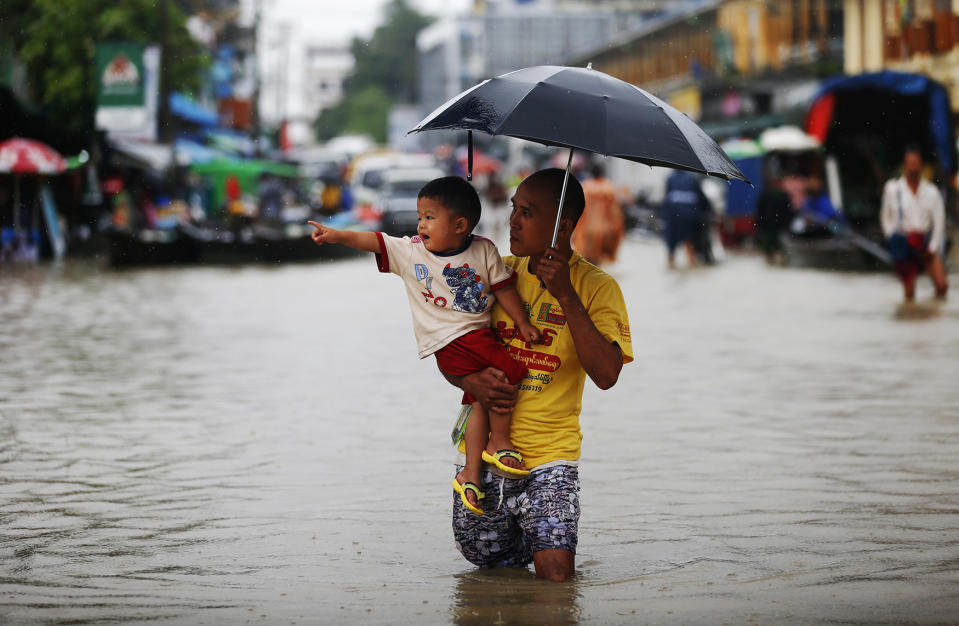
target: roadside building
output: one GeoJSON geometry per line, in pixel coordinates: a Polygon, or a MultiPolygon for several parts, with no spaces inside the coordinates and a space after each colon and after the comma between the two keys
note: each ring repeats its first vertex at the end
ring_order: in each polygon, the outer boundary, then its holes
{"type": "Polygon", "coordinates": [[[959,0],[845,0],[843,4],[845,48],[844,69],[849,74],[890,70],[923,74],[943,84],[948,90],[952,104],[959,103],[959,0]]]}
{"type": "Polygon", "coordinates": [[[307,108],[304,113],[305,118],[314,119],[323,111],[337,104],[342,100],[344,92],[344,81],[354,66],[354,60],[347,43],[338,44],[311,44],[306,47],[305,54],[304,98],[307,108]]]}
{"type": "Polygon", "coordinates": [[[594,49],[573,59],[571,65],[592,62],[595,68],[637,85],[659,96],[700,123],[717,138],[746,134],[755,136],[766,127],[796,120],[800,108],[815,89],[818,78],[842,71],[843,29],[842,8],[839,3],[822,0],[774,0],[763,2],[752,0],[708,0],[671,8],[620,40],[594,49]]]}
{"type": "MultiPolygon", "coordinates": [[[[841,2],[823,0],[700,0],[681,3],[667,3],[635,29],[608,43],[600,42],[589,51],[569,58],[568,65],[592,63],[593,67],[651,92],[689,116],[717,140],[739,137],[757,138],[764,129],[785,124],[801,124],[807,104],[816,91],[821,78],[843,71],[843,23],[841,2]]],[[[662,200],[668,170],[644,168],[621,160],[610,160],[608,170],[611,179],[628,186],[639,204],[655,206],[662,200]]],[[[724,188],[707,189],[723,211],[724,188]]]]}
{"type": "MultiPolygon", "coordinates": [[[[618,3],[568,2],[545,0],[507,0],[500,2],[478,3],[472,13],[441,19],[423,30],[418,36],[420,112],[425,114],[465,89],[485,79],[525,67],[543,64],[565,64],[570,58],[612,40],[638,25],[646,14],[660,11],[664,2],[644,1],[626,1],[618,3]]],[[[418,138],[422,145],[433,145],[444,140],[443,133],[430,133],[418,138]]]]}

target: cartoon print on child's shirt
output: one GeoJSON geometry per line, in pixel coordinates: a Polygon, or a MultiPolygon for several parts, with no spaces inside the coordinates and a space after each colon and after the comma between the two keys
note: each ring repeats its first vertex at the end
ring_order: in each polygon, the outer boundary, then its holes
{"type": "Polygon", "coordinates": [[[418,263],[414,265],[414,271],[417,281],[425,283],[426,291],[420,292],[427,301],[432,301],[433,304],[441,308],[445,308],[447,304],[447,299],[441,296],[435,296],[431,289],[432,287],[433,277],[429,275],[429,270],[426,265],[418,263]]]}
{"type": "Polygon", "coordinates": [[[429,270],[425,264],[418,263],[414,265],[414,272],[417,281],[425,281],[425,285],[428,291],[431,289],[433,277],[429,275],[429,270]]]}
{"type": "Polygon", "coordinates": [[[488,298],[482,295],[483,285],[480,278],[474,269],[470,268],[468,264],[454,268],[448,263],[443,270],[443,275],[454,296],[453,309],[473,313],[483,313],[487,308],[488,298]]]}

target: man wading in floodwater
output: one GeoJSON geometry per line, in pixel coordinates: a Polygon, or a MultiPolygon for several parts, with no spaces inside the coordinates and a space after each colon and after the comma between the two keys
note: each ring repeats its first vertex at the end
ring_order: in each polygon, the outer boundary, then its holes
{"type": "MultiPolygon", "coordinates": [[[[445,376],[492,411],[513,409],[510,438],[532,472],[523,478],[509,477],[487,466],[482,477],[486,498],[482,517],[469,512],[457,496],[453,503],[453,529],[457,547],[467,560],[481,567],[524,567],[533,562],[537,577],[557,581],[568,580],[574,572],[579,514],[578,462],[582,437],[578,420],[586,375],[601,389],[610,389],[617,381],[623,364],[633,359],[628,317],[622,293],[615,280],[571,249],[570,238],[585,205],[582,187],[574,177],[569,179],[556,247],[550,247],[565,171],[556,168],[534,172],[520,184],[513,198],[509,223],[511,256],[503,259],[517,274],[516,288],[534,324],[542,334],[541,344],[529,345],[519,338],[510,318],[497,304],[492,311],[492,325],[511,353],[529,367],[529,376],[517,386],[507,384],[505,375],[492,367],[463,377],[445,376]]],[[[457,473],[466,458],[461,456],[457,473]]]]}
{"type": "Polygon", "coordinates": [[[888,181],[884,187],[880,217],[882,228],[889,241],[895,268],[903,287],[904,302],[914,302],[916,278],[920,271],[926,270],[935,286],[935,297],[944,300],[948,289],[948,282],[943,261],[940,255],[945,243],[945,215],[943,201],[938,189],[931,183],[922,179],[923,157],[917,146],[908,146],[904,152],[902,177],[888,181]]]}

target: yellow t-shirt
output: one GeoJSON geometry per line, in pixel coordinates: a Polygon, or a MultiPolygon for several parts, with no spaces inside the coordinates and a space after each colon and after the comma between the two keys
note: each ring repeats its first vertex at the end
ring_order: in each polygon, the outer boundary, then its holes
{"type": "MultiPolygon", "coordinates": [[[[523,455],[528,468],[559,460],[574,461],[579,459],[582,436],[579,421],[582,396],[586,375],[577,353],[563,313],[556,300],[540,283],[539,279],[528,271],[529,258],[508,256],[503,259],[506,265],[514,269],[517,279],[515,285],[532,323],[543,333],[544,343],[529,346],[517,336],[512,320],[498,303],[492,309],[493,328],[514,357],[525,363],[529,370],[527,378],[521,382],[511,424],[511,441],[523,455]]],[[[613,278],[575,252],[570,259],[570,274],[572,285],[600,333],[610,341],[618,344],[622,351],[624,364],[633,361],[633,356],[628,317],[622,292],[613,278]]]]}

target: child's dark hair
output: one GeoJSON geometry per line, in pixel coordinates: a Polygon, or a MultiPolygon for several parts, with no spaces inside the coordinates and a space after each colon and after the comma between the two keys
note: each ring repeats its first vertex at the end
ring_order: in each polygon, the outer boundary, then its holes
{"type": "Polygon", "coordinates": [[[422,187],[418,194],[418,198],[427,198],[435,200],[448,210],[452,211],[456,217],[462,217],[466,219],[471,230],[477,225],[481,214],[481,206],[478,194],[471,184],[459,176],[447,176],[432,180],[422,187]]]}

